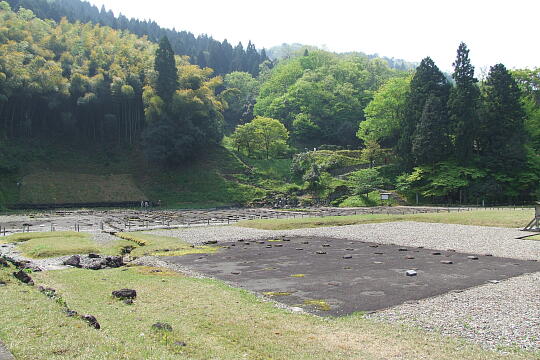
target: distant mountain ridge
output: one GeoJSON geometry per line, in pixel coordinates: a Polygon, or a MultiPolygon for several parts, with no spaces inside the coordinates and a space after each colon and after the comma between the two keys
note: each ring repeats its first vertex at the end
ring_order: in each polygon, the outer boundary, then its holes
{"type": "MultiPolygon", "coordinates": [[[[297,43],[287,44],[289,43],[285,43],[269,48],[266,52],[267,56],[273,61],[298,55],[302,55],[305,50],[320,49],[316,46],[314,46],[297,43]]],[[[416,62],[411,62],[401,59],[397,59],[393,57],[381,56],[378,54],[368,54],[358,51],[352,52],[337,53],[341,55],[356,55],[369,58],[370,59],[379,58],[385,60],[391,68],[407,71],[408,70],[413,70],[420,64],[416,62]]]]}

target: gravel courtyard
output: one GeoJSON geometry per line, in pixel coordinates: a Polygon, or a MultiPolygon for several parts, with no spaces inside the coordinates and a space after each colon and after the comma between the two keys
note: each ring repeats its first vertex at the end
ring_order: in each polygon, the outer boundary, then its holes
{"type": "MultiPolygon", "coordinates": [[[[540,273],[536,272],[497,282],[491,282],[464,290],[459,290],[430,298],[407,303],[368,315],[373,319],[403,323],[466,338],[489,348],[505,349],[515,347],[540,351],[540,273]]],[[[209,241],[228,242],[242,240],[265,240],[283,237],[320,237],[424,248],[445,251],[451,250],[482,256],[488,255],[536,262],[540,260],[540,242],[536,241],[516,239],[527,234],[515,229],[409,222],[386,223],[278,231],[259,230],[232,226],[226,227],[205,227],[171,230],[165,230],[154,232],[162,235],[178,237],[195,245],[209,241]]]]}

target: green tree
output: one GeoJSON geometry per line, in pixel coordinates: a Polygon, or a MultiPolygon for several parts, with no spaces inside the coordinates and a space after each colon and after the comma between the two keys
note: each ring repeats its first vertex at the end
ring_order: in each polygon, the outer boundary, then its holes
{"type": "Polygon", "coordinates": [[[455,155],[459,162],[463,164],[468,163],[472,157],[478,130],[478,104],[480,93],[478,86],[476,85],[477,81],[474,76],[474,67],[470,64],[469,51],[465,44],[461,43],[457,51],[457,58],[453,65],[454,69],[453,77],[455,84],[451,91],[448,104],[448,108],[450,116],[450,120],[454,129],[455,139],[455,155]]]}
{"type": "Polygon", "coordinates": [[[161,97],[164,101],[168,102],[171,100],[174,93],[178,87],[178,76],[175,58],[171,45],[167,37],[165,36],[160,40],[158,49],[156,51],[154,68],[158,75],[156,83],[156,89],[157,95],[161,97]]]}
{"type": "Polygon", "coordinates": [[[385,152],[382,149],[378,142],[374,140],[369,140],[365,142],[365,143],[361,153],[361,158],[369,163],[371,169],[376,163],[381,163],[385,156],[385,152]]]}
{"type": "Polygon", "coordinates": [[[377,169],[373,168],[356,171],[350,176],[350,180],[353,186],[355,194],[367,197],[369,193],[378,189],[384,186],[384,180],[377,169]]]}
{"type": "Polygon", "coordinates": [[[431,58],[427,57],[421,61],[411,81],[410,89],[410,93],[407,100],[407,107],[402,126],[400,137],[397,146],[397,153],[402,159],[404,167],[411,169],[414,165],[414,157],[412,149],[413,145],[413,139],[416,129],[421,118],[427,101],[430,96],[439,98],[440,105],[445,111],[449,93],[450,86],[444,74],[440,71],[431,58]]]}
{"type": "Polygon", "coordinates": [[[371,101],[364,110],[366,120],[361,122],[357,135],[363,142],[374,141],[384,143],[387,147],[392,147],[396,145],[401,127],[405,114],[408,95],[409,97],[411,77],[397,77],[389,79],[381,88],[376,91],[371,101]]]}
{"type": "Polygon", "coordinates": [[[249,123],[243,125],[239,125],[233,135],[233,141],[238,150],[245,149],[250,156],[257,153],[262,154],[267,160],[272,156],[276,156],[286,151],[289,134],[287,130],[278,120],[262,117],[258,117],[249,123]]]}
{"type": "Polygon", "coordinates": [[[497,64],[491,68],[483,90],[483,100],[484,106],[481,121],[481,158],[485,166],[494,172],[509,175],[514,174],[525,166],[526,157],[524,144],[526,139],[524,128],[524,120],[525,114],[520,101],[521,92],[517,84],[503,64],[497,64]]]}
{"type": "Polygon", "coordinates": [[[412,155],[416,164],[420,165],[429,164],[434,164],[448,156],[448,152],[450,149],[450,142],[447,134],[448,116],[445,108],[442,103],[440,98],[432,94],[426,102],[423,112],[412,138],[412,155]]]}

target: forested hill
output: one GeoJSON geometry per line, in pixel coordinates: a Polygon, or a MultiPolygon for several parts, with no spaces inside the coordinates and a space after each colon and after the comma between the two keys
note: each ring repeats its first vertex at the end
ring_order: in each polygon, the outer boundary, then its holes
{"type": "Polygon", "coordinates": [[[234,46],[226,40],[220,42],[206,35],[196,36],[190,32],[167,29],[160,27],[156,22],[136,19],[129,19],[123,15],[115,16],[113,12],[102,7],[100,10],[86,1],[76,0],[7,0],[12,9],[16,11],[20,8],[30,9],[40,19],[52,19],[58,22],[65,16],[70,22],[79,21],[83,23],[93,23],[119,30],[126,30],[139,36],[147,36],[150,41],[157,43],[162,37],[167,36],[170,41],[173,51],[178,55],[189,56],[191,63],[198,65],[202,68],[209,67],[213,69],[217,75],[223,75],[235,71],[241,71],[248,72],[254,76],[258,76],[260,64],[268,60],[264,48],[259,52],[250,41],[245,49],[242,42],[234,46]]]}
{"type": "MultiPolygon", "coordinates": [[[[313,46],[297,43],[287,44],[289,43],[283,43],[283,44],[271,47],[266,52],[267,56],[272,60],[288,59],[302,53],[306,50],[311,51],[319,49],[315,46],[313,46]]],[[[349,55],[371,59],[383,59],[387,63],[389,67],[398,70],[402,70],[406,71],[415,69],[419,64],[414,62],[410,62],[402,59],[397,59],[393,57],[382,56],[375,54],[368,55],[362,52],[347,52],[340,55],[349,55]]]]}

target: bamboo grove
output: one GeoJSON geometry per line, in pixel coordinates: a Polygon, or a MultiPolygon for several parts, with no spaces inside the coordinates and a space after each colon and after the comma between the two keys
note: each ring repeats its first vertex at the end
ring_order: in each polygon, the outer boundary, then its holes
{"type": "MultiPolygon", "coordinates": [[[[157,45],[135,35],[94,24],[70,23],[64,19],[58,23],[36,18],[30,10],[21,9],[14,13],[6,2],[0,2],[0,139],[30,138],[47,139],[59,139],[63,142],[90,143],[117,142],[131,144],[139,140],[147,119],[151,120],[155,102],[153,94],[157,79],[154,63],[157,45]]],[[[186,57],[176,57],[175,61],[180,75],[179,89],[185,96],[184,108],[190,107],[189,102],[201,102],[206,106],[219,109],[211,113],[213,117],[221,108],[221,103],[215,97],[214,88],[221,83],[220,78],[212,78],[212,70],[191,65],[186,57]]]]}

